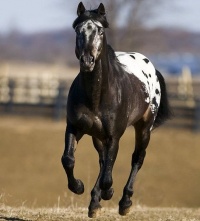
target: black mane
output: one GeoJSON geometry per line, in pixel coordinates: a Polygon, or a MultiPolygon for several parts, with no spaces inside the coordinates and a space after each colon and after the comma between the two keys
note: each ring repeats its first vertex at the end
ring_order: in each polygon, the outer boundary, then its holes
{"type": "Polygon", "coordinates": [[[118,66],[118,68],[121,68],[121,72],[119,73],[123,73],[125,66],[124,64],[120,63],[120,62],[117,57],[114,50],[111,46],[112,45],[107,44],[108,52],[109,57],[112,62],[112,64],[118,66]]]}
{"type": "Polygon", "coordinates": [[[115,53],[115,52],[111,45],[107,44],[108,51],[109,55],[113,60],[117,59],[115,53]]]}
{"type": "Polygon", "coordinates": [[[72,27],[75,28],[78,24],[90,19],[90,20],[94,20],[100,22],[103,26],[104,28],[108,28],[109,26],[109,24],[107,20],[105,15],[102,15],[98,13],[97,9],[93,10],[88,10],[84,12],[84,13],[77,17],[73,23],[72,27]]]}

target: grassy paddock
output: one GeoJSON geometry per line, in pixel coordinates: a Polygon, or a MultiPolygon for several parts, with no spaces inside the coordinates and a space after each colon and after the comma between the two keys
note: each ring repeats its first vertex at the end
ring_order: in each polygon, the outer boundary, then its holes
{"type": "MultiPolygon", "coordinates": [[[[74,208],[87,207],[90,199],[90,192],[95,182],[99,170],[97,154],[92,146],[91,137],[85,136],[79,143],[76,154],[75,176],[83,180],[85,187],[85,193],[80,196],[74,195],[68,190],[66,177],[60,161],[64,145],[65,121],[55,122],[50,119],[0,116],[0,202],[4,205],[13,207],[26,206],[30,208],[45,207],[74,208]]],[[[196,208],[200,207],[200,193],[199,189],[200,183],[200,166],[199,162],[200,150],[199,146],[200,142],[200,135],[186,130],[179,130],[163,127],[153,132],[149,147],[148,147],[144,165],[138,175],[135,187],[135,193],[133,199],[134,209],[138,205],[145,205],[151,207],[185,207],[196,208]]],[[[123,188],[127,180],[130,170],[131,155],[134,147],[134,130],[129,127],[120,142],[120,148],[117,160],[113,171],[114,182],[113,186],[115,190],[112,200],[106,202],[102,202],[103,208],[116,208],[121,197],[123,188]]],[[[139,216],[143,214],[142,210],[135,209],[131,214],[139,216]]],[[[70,211],[59,209],[63,215],[70,211]]],[[[156,209],[151,209],[154,216],[156,216],[156,209]]],[[[56,216],[56,212],[53,209],[52,216],[56,216]]],[[[170,215],[170,210],[164,210],[166,213],[170,215]]],[[[178,210],[174,210],[174,214],[179,214],[178,210]]],[[[145,210],[144,214],[149,213],[149,209],[145,210]]],[[[187,210],[181,210],[183,213],[187,213],[187,210]]],[[[114,212],[106,212],[106,214],[111,214],[114,212]]]]}

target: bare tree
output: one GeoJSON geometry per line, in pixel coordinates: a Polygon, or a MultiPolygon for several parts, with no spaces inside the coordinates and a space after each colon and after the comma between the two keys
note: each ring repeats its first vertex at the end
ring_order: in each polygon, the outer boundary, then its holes
{"type": "Polygon", "coordinates": [[[146,28],[146,24],[152,19],[155,13],[157,8],[162,4],[162,0],[123,0],[105,0],[105,4],[107,5],[108,19],[111,24],[111,30],[109,34],[110,40],[116,49],[121,49],[121,47],[128,49],[139,49],[143,43],[143,39],[142,37],[143,33],[146,28]]]}

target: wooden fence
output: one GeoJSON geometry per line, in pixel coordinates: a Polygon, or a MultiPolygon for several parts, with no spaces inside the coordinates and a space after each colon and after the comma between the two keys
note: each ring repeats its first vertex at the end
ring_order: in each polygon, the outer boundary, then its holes
{"type": "Polygon", "coordinates": [[[184,68],[182,73],[179,77],[173,78],[168,78],[166,79],[169,97],[170,102],[172,109],[174,115],[171,121],[167,122],[169,126],[186,128],[189,128],[195,131],[200,131],[200,78],[198,77],[192,77],[191,73],[190,73],[189,69],[185,69],[184,68]]]}
{"type": "MultiPolygon", "coordinates": [[[[49,116],[57,120],[65,118],[66,114],[66,107],[68,91],[72,81],[70,80],[55,78],[43,78],[39,77],[35,78],[10,78],[3,76],[5,77],[0,77],[0,113],[12,114],[49,116]]],[[[166,79],[170,102],[174,115],[173,119],[167,123],[167,126],[174,127],[186,127],[196,131],[200,131],[200,79],[195,79],[184,81],[179,78],[170,78],[172,77],[166,79]]]]}
{"type": "Polygon", "coordinates": [[[52,116],[57,120],[63,117],[66,113],[65,109],[66,107],[67,97],[69,86],[72,82],[65,82],[61,80],[57,79],[53,79],[27,78],[0,78],[0,109],[1,113],[17,114],[26,115],[35,115],[52,116]]]}

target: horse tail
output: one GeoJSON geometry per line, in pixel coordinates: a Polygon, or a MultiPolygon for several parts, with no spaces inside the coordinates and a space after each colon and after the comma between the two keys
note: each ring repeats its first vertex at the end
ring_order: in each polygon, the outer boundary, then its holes
{"type": "Polygon", "coordinates": [[[160,126],[161,125],[167,120],[171,118],[172,116],[172,114],[168,99],[168,97],[166,87],[165,81],[161,73],[157,70],[156,69],[156,74],[160,84],[161,94],[161,96],[160,105],[158,109],[157,115],[154,122],[153,129],[160,126]]]}

